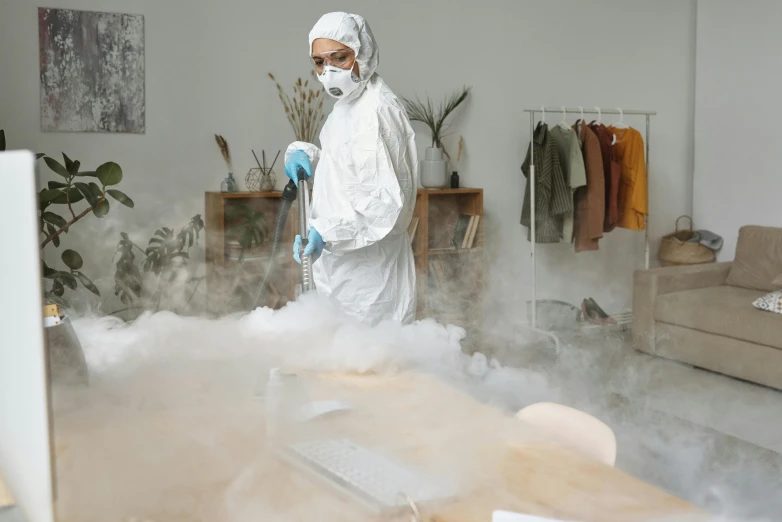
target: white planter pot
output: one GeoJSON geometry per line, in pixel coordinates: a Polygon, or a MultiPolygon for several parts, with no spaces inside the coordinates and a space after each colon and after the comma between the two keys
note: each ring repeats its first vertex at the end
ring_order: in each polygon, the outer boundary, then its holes
{"type": "Polygon", "coordinates": [[[420,179],[421,185],[425,188],[443,188],[449,186],[449,180],[447,175],[446,162],[443,156],[443,150],[440,148],[430,148],[425,149],[425,159],[421,160],[420,165],[420,179]]]}

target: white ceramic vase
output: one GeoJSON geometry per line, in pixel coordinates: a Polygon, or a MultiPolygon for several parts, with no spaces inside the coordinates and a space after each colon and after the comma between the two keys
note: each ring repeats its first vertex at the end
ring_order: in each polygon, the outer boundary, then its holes
{"type": "Polygon", "coordinates": [[[425,157],[420,163],[420,179],[421,185],[425,188],[443,188],[448,186],[449,182],[446,170],[447,165],[443,155],[443,149],[430,147],[425,149],[425,157]]]}

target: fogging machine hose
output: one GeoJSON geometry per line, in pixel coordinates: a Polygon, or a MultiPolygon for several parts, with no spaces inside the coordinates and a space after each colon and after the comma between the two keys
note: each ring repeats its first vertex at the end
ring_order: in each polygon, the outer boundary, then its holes
{"type": "Polygon", "coordinates": [[[273,241],[271,246],[269,258],[264,276],[261,283],[258,288],[251,309],[255,309],[258,305],[268,286],[270,276],[277,263],[277,256],[280,243],[281,243],[288,215],[293,202],[296,200],[298,190],[295,182],[291,179],[284,188],[282,194],[282,200],[280,210],[276,217],[273,241]]]}

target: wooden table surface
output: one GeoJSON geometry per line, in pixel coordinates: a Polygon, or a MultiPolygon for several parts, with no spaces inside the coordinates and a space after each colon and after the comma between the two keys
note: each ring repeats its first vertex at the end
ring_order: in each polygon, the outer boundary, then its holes
{"type": "MultiPolygon", "coordinates": [[[[352,411],[318,418],[286,434],[291,437],[345,436],[460,483],[457,500],[425,513],[426,520],[449,522],[490,522],[492,510],[500,509],[582,522],[624,522],[649,521],[675,515],[680,520],[705,520],[705,514],[681,500],[613,468],[589,460],[549,440],[523,422],[475,399],[446,383],[428,375],[409,373],[391,377],[328,375],[305,381],[309,398],[341,399],[355,406],[352,411]]],[[[108,520],[193,521],[362,521],[371,520],[362,509],[288,467],[264,447],[263,405],[251,400],[224,409],[216,419],[213,405],[173,413],[162,407],[90,422],[76,414],[55,419],[59,494],[57,508],[61,521],[104,522],[108,520]]]]}

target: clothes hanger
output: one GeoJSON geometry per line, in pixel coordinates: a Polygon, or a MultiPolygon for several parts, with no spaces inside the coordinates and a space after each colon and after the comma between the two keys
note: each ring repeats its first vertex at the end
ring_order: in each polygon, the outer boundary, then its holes
{"type": "Polygon", "coordinates": [[[567,124],[566,119],[566,110],[564,105],[560,108],[562,108],[562,118],[558,125],[560,127],[564,129],[568,129],[571,127],[567,124]]]}
{"type": "Polygon", "coordinates": [[[596,106],[595,109],[597,111],[598,115],[596,122],[597,125],[599,126],[601,123],[602,119],[602,115],[601,110],[600,108],[596,106]]]}
{"type": "MultiPolygon", "coordinates": [[[[616,108],[619,112],[619,120],[612,123],[611,127],[615,129],[625,129],[629,128],[629,125],[625,124],[623,120],[623,110],[620,108],[616,108]]],[[[616,132],[615,134],[614,132],[613,137],[612,145],[616,144],[617,140],[616,132]]]]}
{"type": "Polygon", "coordinates": [[[542,114],[541,119],[541,123],[546,123],[545,118],[546,120],[546,115],[545,106],[542,106],[541,108],[542,114]]]}
{"type": "Polygon", "coordinates": [[[580,114],[581,118],[576,122],[575,127],[576,132],[580,134],[581,130],[580,126],[579,125],[583,126],[585,123],[585,118],[584,113],[583,106],[579,106],[580,114]]]}
{"type": "Polygon", "coordinates": [[[623,122],[623,112],[621,108],[616,108],[619,112],[619,120],[612,123],[612,127],[619,129],[625,129],[629,128],[629,126],[623,122]]]}

